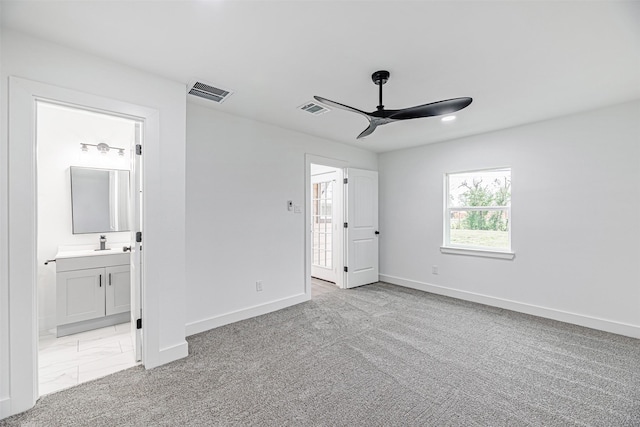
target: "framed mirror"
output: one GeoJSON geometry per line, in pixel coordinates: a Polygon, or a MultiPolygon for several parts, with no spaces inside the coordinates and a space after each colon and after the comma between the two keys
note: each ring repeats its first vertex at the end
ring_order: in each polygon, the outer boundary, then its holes
{"type": "Polygon", "coordinates": [[[130,172],[126,170],[98,169],[70,166],[71,184],[72,216],[72,224],[73,234],[100,233],[130,231],[129,218],[129,202],[130,196],[129,176],[130,172]]]}

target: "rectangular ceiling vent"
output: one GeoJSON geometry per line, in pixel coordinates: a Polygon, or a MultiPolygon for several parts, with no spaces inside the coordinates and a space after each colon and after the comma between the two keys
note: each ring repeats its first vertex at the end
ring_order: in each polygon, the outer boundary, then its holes
{"type": "Polygon", "coordinates": [[[314,115],[319,115],[327,112],[330,111],[328,108],[318,103],[311,101],[309,101],[309,102],[302,105],[297,108],[310,113],[314,115]]]}
{"type": "Polygon", "coordinates": [[[192,81],[188,87],[188,94],[196,96],[216,102],[221,103],[229,97],[233,92],[218,88],[213,86],[209,84],[203,83],[199,81],[192,81]]]}

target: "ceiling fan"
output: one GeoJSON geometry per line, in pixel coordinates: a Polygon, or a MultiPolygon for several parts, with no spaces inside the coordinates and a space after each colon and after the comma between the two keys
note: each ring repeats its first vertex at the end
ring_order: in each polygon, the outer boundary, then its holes
{"type": "Polygon", "coordinates": [[[468,97],[464,97],[445,100],[397,110],[385,110],[382,104],[382,86],[389,80],[390,72],[382,70],[372,74],[373,83],[379,86],[379,104],[376,111],[370,113],[333,101],[317,96],[313,96],[316,100],[326,105],[363,115],[369,122],[369,126],[356,138],[359,139],[370,135],[378,126],[401,120],[436,116],[448,114],[461,110],[471,104],[472,98],[468,97]]]}

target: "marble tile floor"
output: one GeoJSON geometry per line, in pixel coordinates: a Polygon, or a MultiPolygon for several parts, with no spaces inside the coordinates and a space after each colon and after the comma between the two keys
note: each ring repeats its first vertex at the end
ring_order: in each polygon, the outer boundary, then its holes
{"type": "Polygon", "coordinates": [[[55,331],[41,332],[39,339],[38,365],[39,392],[41,396],[120,371],[136,365],[133,343],[131,337],[130,322],[58,338],[55,337],[55,331]]]}

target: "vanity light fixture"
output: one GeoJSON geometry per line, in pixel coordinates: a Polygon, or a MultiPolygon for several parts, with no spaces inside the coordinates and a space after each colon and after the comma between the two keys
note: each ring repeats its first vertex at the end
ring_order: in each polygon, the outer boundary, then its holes
{"type": "Polygon", "coordinates": [[[121,156],[124,156],[124,148],[114,147],[108,145],[107,143],[102,142],[98,144],[82,143],[80,143],[81,147],[81,151],[86,152],[88,152],[88,146],[92,146],[96,147],[99,152],[103,155],[106,155],[111,149],[118,150],[118,154],[121,156]]]}
{"type": "Polygon", "coordinates": [[[100,143],[96,145],[97,149],[102,155],[106,155],[109,152],[110,148],[108,144],[104,143],[100,143]]]}

